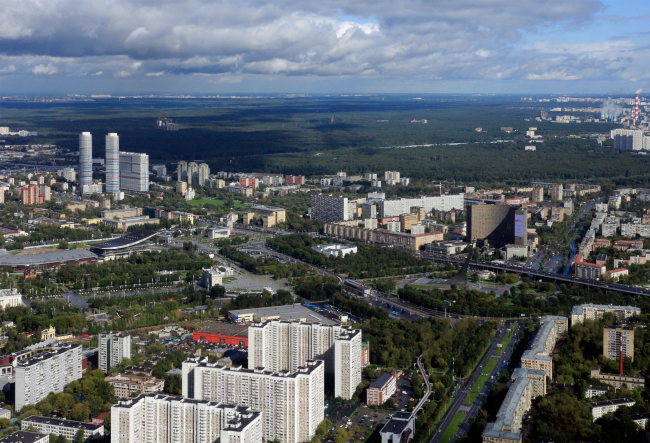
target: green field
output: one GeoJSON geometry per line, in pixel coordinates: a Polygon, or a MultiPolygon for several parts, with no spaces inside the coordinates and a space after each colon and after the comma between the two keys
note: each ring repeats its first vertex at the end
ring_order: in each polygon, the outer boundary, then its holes
{"type": "Polygon", "coordinates": [[[454,417],[444,433],[440,441],[444,443],[451,442],[459,427],[462,423],[466,415],[465,413],[457,413],[454,417]]]}
{"type": "MultiPolygon", "coordinates": [[[[464,401],[465,404],[470,405],[476,400],[478,396],[489,376],[480,376],[474,384],[470,392],[466,397],[464,401]]],[[[495,367],[497,363],[497,359],[490,359],[487,364],[482,370],[482,373],[486,374],[490,374],[495,367]]]]}

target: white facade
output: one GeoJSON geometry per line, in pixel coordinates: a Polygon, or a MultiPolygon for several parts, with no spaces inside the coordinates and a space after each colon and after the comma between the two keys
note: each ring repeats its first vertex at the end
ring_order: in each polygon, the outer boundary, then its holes
{"type": "Polygon", "coordinates": [[[42,400],[51,392],[58,393],[62,392],[66,384],[81,378],[82,370],[81,345],[74,345],[61,343],[56,349],[45,351],[18,362],[15,369],[16,380],[15,387],[15,408],[18,412],[27,404],[35,404],[42,400]]]}
{"type": "Polygon", "coordinates": [[[120,185],[120,178],[119,171],[120,173],[119,144],[119,138],[117,133],[109,133],[105,138],[106,156],[105,160],[106,166],[106,192],[111,193],[118,192],[120,185]]]}
{"type": "Polygon", "coordinates": [[[272,371],[288,371],[293,372],[310,360],[323,360],[325,364],[325,373],[334,377],[334,388],[337,396],[347,400],[351,399],[361,379],[361,350],[362,332],[348,326],[332,325],[328,326],[316,323],[291,322],[276,320],[271,320],[266,322],[253,324],[249,328],[249,369],[261,368],[272,371]],[[351,358],[349,352],[354,353],[351,358]]]}
{"type": "Polygon", "coordinates": [[[585,304],[573,306],[571,314],[571,327],[581,322],[586,319],[593,320],[602,319],[605,313],[609,312],[613,313],[618,320],[623,320],[642,313],[639,307],[628,306],[601,305],[588,303],[590,304],[585,304]]]}
{"type": "Polygon", "coordinates": [[[0,307],[5,310],[8,307],[23,306],[22,299],[22,295],[14,288],[10,289],[0,289],[0,307]]]}
{"type": "Polygon", "coordinates": [[[615,129],[610,132],[610,136],[614,141],[614,149],[638,151],[650,149],[650,137],[645,137],[643,131],[639,130],[619,129],[615,129]]]}
{"type": "Polygon", "coordinates": [[[39,416],[29,416],[21,421],[21,429],[26,430],[35,429],[37,432],[45,434],[63,435],[68,441],[73,442],[77,433],[81,427],[84,431],[84,439],[87,440],[97,438],[102,438],[104,435],[104,425],[88,423],[71,420],[65,420],[54,418],[39,416]]]}
{"type": "Polygon", "coordinates": [[[344,257],[353,253],[357,253],[358,248],[355,246],[351,246],[339,244],[332,245],[318,245],[313,247],[314,250],[329,257],[344,257]]]}
{"type": "Polygon", "coordinates": [[[118,366],[123,358],[131,358],[131,336],[114,332],[107,333],[101,333],[98,338],[99,344],[99,368],[108,373],[110,368],[118,366]]]}
{"type": "Polygon", "coordinates": [[[130,152],[119,152],[119,159],[120,189],[134,191],[149,191],[149,156],[146,154],[130,152]]]}
{"type": "Polygon", "coordinates": [[[90,132],[84,132],[79,135],[79,177],[81,190],[83,186],[92,184],[92,136],[90,132]]]}
{"type": "Polygon", "coordinates": [[[228,367],[220,366],[215,363],[208,363],[208,357],[187,359],[183,364],[183,397],[226,403],[247,407],[262,413],[263,433],[264,441],[278,440],[282,443],[296,443],[308,441],[314,436],[317,427],[324,418],[323,400],[324,396],[324,365],[322,361],[309,361],[295,372],[272,372],[259,369],[252,370],[239,367],[228,367]]]}
{"type": "Polygon", "coordinates": [[[240,407],[213,402],[174,397],[158,394],[150,394],[122,400],[111,408],[111,443],[212,443],[217,441],[221,443],[263,443],[263,438],[261,414],[244,407],[240,407]]]}
{"type": "Polygon", "coordinates": [[[621,407],[624,406],[630,407],[637,403],[633,400],[628,398],[624,398],[622,399],[618,399],[586,404],[590,407],[592,413],[594,422],[605,415],[609,413],[613,413],[621,407]]]}
{"type": "Polygon", "coordinates": [[[410,208],[416,206],[425,208],[425,212],[429,214],[432,210],[441,211],[449,211],[453,209],[464,210],[464,194],[456,194],[458,195],[425,196],[418,198],[407,198],[390,200],[386,200],[379,202],[379,218],[393,217],[406,213],[410,213],[410,208]]]}

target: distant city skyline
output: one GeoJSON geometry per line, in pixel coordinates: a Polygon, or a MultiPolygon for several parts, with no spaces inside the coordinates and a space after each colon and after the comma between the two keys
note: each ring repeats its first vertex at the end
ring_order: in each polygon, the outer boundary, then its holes
{"type": "Polygon", "coordinates": [[[258,93],[427,93],[444,92],[467,93],[603,93],[629,95],[640,89],[650,90],[649,2],[640,0],[575,0],[571,2],[541,2],[534,0],[496,0],[477,2],[471,0],[418,2],[414,0],[344,2],[340,0],[262,4],[249,0],[233,4],[198,1],[144,3],[131,0],[117,0],[110,9],[91,1],[56,0],[44,3],[33,0],[6,3],[0,22],[0,84],[4,94],[99,94],[170,93],[207,94],[258,93]]]}

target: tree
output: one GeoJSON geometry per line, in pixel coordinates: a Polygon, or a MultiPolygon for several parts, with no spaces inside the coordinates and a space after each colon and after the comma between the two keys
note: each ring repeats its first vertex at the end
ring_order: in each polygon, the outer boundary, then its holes
{"type": "Polygon", "coordinates": [[[211,295],[215,298],[222,298],[224,297],[226,292],[225,288],[221,285],[214,285],[210,290],[211,295]]]}
{"type": "Polygon", "coordinates": [[[85,441],[85,433],[82,427],[76,432],[74,443],[84,443],[85,441]]]}
{"type": "Polygon", "coordinates": [[[68,242],[66,241],[61,241],[58,246],[58,249],[68,249],[69,247],[68,242]]]}

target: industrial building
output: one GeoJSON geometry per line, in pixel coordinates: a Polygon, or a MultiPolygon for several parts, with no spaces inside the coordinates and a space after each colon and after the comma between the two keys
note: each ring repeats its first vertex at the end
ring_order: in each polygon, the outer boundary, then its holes
{"type": "Polygon", "coordinates": [[[333,325],[339,323],[324,316],[300,304],[287,305],[239,310],[229,310],[228,317],[231,321],[243,323],[263,322],[269,320],[281,320],[290,321],[311,322],[320,323],[324,325],[333,325]]]}
{"type": "Polygon", "coordinates": [[[277,440],[282,443],[296,443],[308,441],[314,436],[316,429],[324,417],[323,399],[324,395],[324,362],[319,360],[308,360],[305,366],[300,367],[294,372],[273,372],[260,369],[245,369],[240,366],[226,367],[213,363],[209,363],[207,357],[191,358],[183,362],[183,380],[182,393],[185,399],[207,400],[214,402],[226,402],[239,406],[250,407],[261,412],[263,425],[264,441],[272,441],[277,440]]]}
{"type": "Polygon", "coordinates": [[[193,340],[226,345],[232,345],[244,347],[248,347],[249,339],[249,330],[248,326],[237,324],[222,322],[215,322],[199,330],[193,332],[193,340]]]}
{"type": "Polygon", "coordinates": [[[158,394],[150,394],[122,400],[111,407],[111,443],[147,443],[151,442],[162,443],[263,443],[263,424],[261,414],[248,408],[210,401],[175,397],[158,394]]]}

